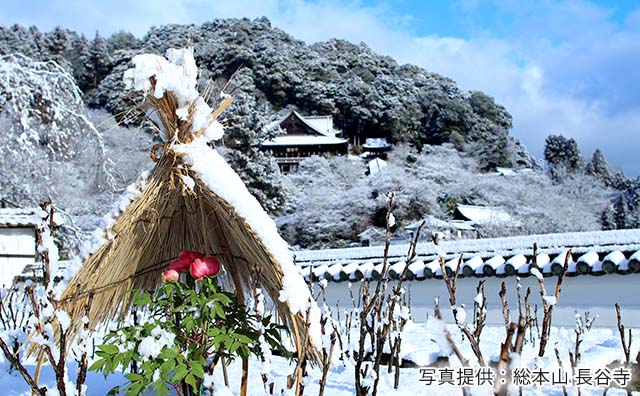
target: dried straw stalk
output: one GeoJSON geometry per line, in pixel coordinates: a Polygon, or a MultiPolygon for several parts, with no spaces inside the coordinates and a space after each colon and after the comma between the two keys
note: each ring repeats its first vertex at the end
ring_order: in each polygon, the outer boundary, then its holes
{"type": "MultiPolygon", "coordinates": [[[[287,304],[278,300],[284,274],[280,265],[260,239],[242,217],[237,214],[234,207],[208,188],[188,166],[183,164],[180,157],[165,145],[141,195],[130,203],[106,234],[111,237],[87,259],[61,296],[61,302],[78,328],[80,318],[86,314],[84,308],[91,292],[95,293],[90,310],[87,315],[93,328],[116,318],[123,320],[128,315],[135,289],[154,290],[161,283],[161,274],[183,250],[201,251],[222,261],[224,270],[221,276],[223,285],[235,288],[239,295],[244,295],[251,290],[255,266],[262,268],[259,282],[273,301],[279,316],[292,332],[299,354],[306,354],[315,362],[319,361],[319,353],[314,350],[303,350],[301,340],[307,339],[304,313],[292,314],[287,304]],[[180,175],[188,175],[196,182],[193,190],[185,191],[180,175]]],[[[160,118],[169,141],[187,143],[193,140],[190,120],[181,120],[174,115],[177,102],[171,93],[167,93],[160,99],[149,97],[150,104],[160,118]]],[[[214,114],[217,118],[229,104],[231,99],[225,98],[214,114]]]]}

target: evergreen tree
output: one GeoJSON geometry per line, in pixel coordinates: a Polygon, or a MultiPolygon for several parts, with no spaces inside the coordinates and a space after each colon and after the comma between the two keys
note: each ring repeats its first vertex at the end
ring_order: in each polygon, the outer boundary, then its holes
{"type": "Polygon", "coordinates": [[[107,41],[96,32],[95,38],[92,41],[86,48],[81,55],[81,59],[84,70],[81,88],[84,92],[97,88],[100,82],[107,76],[110,71],[111,58],[108,47],[107,41]]]}
{"type": "Polygon", "coordinates": [[[603,154],[600,149],[596,149],[593,155],[587,164],[585,170],[586,173],[595,177],[606,185],[610,186],[612,182],[612,177],[611,173],[609,169],[609,165],[603,154]]]}
{"type": "Polygon", "coordinates": [[[616,201],[614,205],[614,219],[617,229],[631,228],[636,224],[633,218],[633,214],[626,199],[622,194],[616,201]]]}
{"type": "Polygon", "coordinates": [[[136,38],[133,34],[121,30],[117,32],[112,34],[108,40],[108,46],[111,53],[118,50],[126,50],[139,49],[142,45],[141,41],[136,38]]]}
{"type": "Polygon", "coordinates": [[[577,142],[572,138],[568,139],[561,135],[550,135],[545,139],[544,157],[548,165],[551,176],[558,181],[562,179],[565,174],[574,174],[579,172],[582,168],[583,160],[577,142]]]}
{"type": "Polygon", "coordinates": [[[73,40],[67,54],[67,58],[72,65],[74,77],[79,88],[84,92],[86,89],[86,71],[84,63],[84,59],[85,55],[88,51],[89,46],[89,42],[83,34],[73,40]]]}
{"type": "Polygon", "coordinates": [[[69,63],[65,58],[66,51],[69,47],[69,41],[67,32],[59,26],[52,31],[44,35],[44,50],[48,53],[44,56],[49,60],[52,60],[67,69],[69,67],[69,63]]]}
{"type": "Polygon", "coordinates": [[[604,230],[612,230],[617,229],[616,218],[615,213],[615,209],[613,205],[609,205],[604,210],[601,215],[601,228],[604,230]]]}
{"type": "Polygon", "coordinates": [[[19,53],[36,59],[41,59],[42,54],[41,53],[42,35],[34,26],[28,29],[19,25],[14,25],[9,28],[6,28],[0,25],[0,55],[3,55],[19,53]]]}

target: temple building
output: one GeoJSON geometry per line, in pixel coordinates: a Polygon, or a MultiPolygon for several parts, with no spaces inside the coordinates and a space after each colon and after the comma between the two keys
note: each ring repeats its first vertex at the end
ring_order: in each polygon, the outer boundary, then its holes
{"type": "Polygon", "coordinates": [[[297,170],[298,164],[305,158],[314,155],[346,155],[348,151],[348,140],[340,137],[341,131],[334,129],[332,116],[303,116],[294,110],[289,110],[279,119],[267,126],[267,130],[274,130],[280,127],[285,133],[261,144],[261,149],[272,153],[282,172],[286,173],[297,170]]]}

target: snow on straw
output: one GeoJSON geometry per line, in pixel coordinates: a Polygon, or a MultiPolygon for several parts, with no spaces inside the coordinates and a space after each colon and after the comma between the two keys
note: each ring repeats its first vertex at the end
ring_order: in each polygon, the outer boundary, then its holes
{"type": "Polygon", "coordinates": [[[178,104],[176,111],[178,118],[185,120],[191,115],[192,127],[194,132],[205,129],[205,134],[209,140],[217,140],[223,137],[223,129],[221,124],[210,119],[213,111],[196,90],[198,71],[193,54],[193,47],[184,49],[167,49],[165,57],[152,54],[143,54],[135,56],[132,61],[135,67],[124,72],[124,80],[127,88],[147,93],[153,87],[149,78],[154,77],[155,81],[155,87],[152,93],[154,97],[161,99],[166,92],[172,92],[176,97],[178,104]]]}
{"type": "Polygon", "coordinates": [[[281,266],[284,274],[279,300],[287,303],[292,313],[300,313],[305,314],[308,308],[310,309],[310,332],[312,340],[320,348],[321,333],[320,326],[320,313],[303,278],[294,264],[287,244],[278,233],[274,221],[268,216],[254,196],[249,193],[245,185],[240,178],[217,152],[206,144],[206,138],[199,138],[188,144],[179,144],[172,147],[175,152],[183,154],[183,161],[194,171],[210,190],[217,194],[235,208],[237,214],[242,217],[263,242],[265,246],[281,266]]]}
{"type": "Polygon", "coordinates": [[[72,257],[66,266],[60,282],[55,286],[53,290],[56,295],[61,295],[68,283],[80,269],[83,261],[96,251],[105,243],[114,238],[109,229],[116,223],[116,219],[127,207],[132,201],[141,195],[146,185],[146,181],[150,173],[149,171],[143,171],[135,182],[129,185],[116,201],[109,213],[103,216],[100,227],[94,230],[86,240],[85,238],[79,246],[79,251],[77,256],[72,257]]]}

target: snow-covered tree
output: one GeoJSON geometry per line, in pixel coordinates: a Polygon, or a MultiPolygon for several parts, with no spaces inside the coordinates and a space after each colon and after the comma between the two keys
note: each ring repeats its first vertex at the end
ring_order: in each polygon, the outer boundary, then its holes
{"type": "Polygon", "coordinates": [[[64,174],[82,172],[91,177],[89,185],[92,190],[101,191],[112,188],[113,179],[109,169],[102,136],[87,116],[80,92],[70,74],[54,62],[37,62],[23,55],[8,55],[0,57],[0,122],[2,126],[3,143],[0,147],[0,162],[3,190],[17,195],[16,200],[42,201],[52,196],[58,185],[68,182],[64,174]],[[73,160],[84,164],[71,172],[69,166],[73,160]]]}
{"type": "Polygon", "coordinates": [[[593,176],[600,180],[605,185],[611,186],[613,182],[613,178],[612,174],[610,170],[610,166],[600,149],[596,149],[590,160],[587,163],[585,169],[585,173],[593,176]]]}
{"type": "Polygon", "coordinates": [[[100,82],[106,77],[110,70],[111,58],[107,42],[97,31],[94,39],[89,43],[81,53],[80,57],[80,61],[82,65],[82,77],[79,81],[79,85],[84,92],[97,88],[100,82]]]}
{"type": "Polygon", "coordinates": [[[69,67],[70,63],[65,57],[67,51],[68,51],[70,43],[68,32],[58,25],[54,30],[45,34],[43,42],[46,53],[45,57],[47,60],[51,60],[66,69],[69,67]]]}
{"type": "Polygon", "coordinates": [[[315,156],[303,160],[297,172],[288,176],[292,181],[296,204],[295,212],[289,216],[286,224],[282,229],[284,236],[293,244],[305,247],[339,246],[346,241],[357,239],[358,234],[371,224],[371,219],[377,204],[370,188],[363,182],[364,168],[360,161],[354,162],[344,157],[326,158],[315,156]]]}
{"type": "Polygon", "coordinates": [[[42,49],[43,39],[42,34],[34,27],[28,28],[18,25],[14,25],[8,28],[0,25],[0,55],[6,55],[16,53],[20,53],[35,59],[40,59],[43,48],[42,49]]]}
{"type": "Polygon", "coordinates": [[[420,153],[408,146],[400,145],[389,153],[387,167],[374,175],[364,176],[365,163],[344,158],[323,158],[313,157],[302,162],[298,172],[288,175],[296,195],[293,212],[286,218],[285,236],[290,242],[304,247],[337,246],[357,237],[358,233],[370,226],[385,226],[380,214],[384,212],[384,192],[395,191],[394,214],[400,227],[422,219],[429,215],[445,220],[450,218],[457,205],[468,204],[500,208],[510,214],[512,222],[477,225],[480,235],[486,237],[542,233],[595,230],[601,228],[601,215],[608,205],[611,192],[592,176],[576,174],[561,183],[554,183],[544,171],[528,171],[509,176],[480,172],[481,162],[474,156],[458,152],[451,144],[431,146],[427,144],[420,153]]]}
{"type": "Polygon", "coordinates": [[[114,33],[110,36],[108,40],[108,44],[110,52],[113,52],[119,50],[124,50],[139,49],[141,46],[141,42],[131,33],[121,30],[114,33]]]}
{"type": "Polygon", "coordinates": [[[568,139],[561,135],[550,135],[545,139],[544,157],[549,166],[550,173],[554,179],[559,180],[563,178],[565,174],[578,172],[582,170],[583,160],[577,142],[572,138],[568,139]]]}
{"type": "Polygon", "coordinates": [[[265,210],[274,215],[281,214],[286,210],[289,198],[290,191],[286,180],[280,172],[274,158],[258,150],[253,150],[246,152],[220,147],[218,149],[225,159],[238,174],[244,182],[249,190],[261,204],[265,210]]]}

